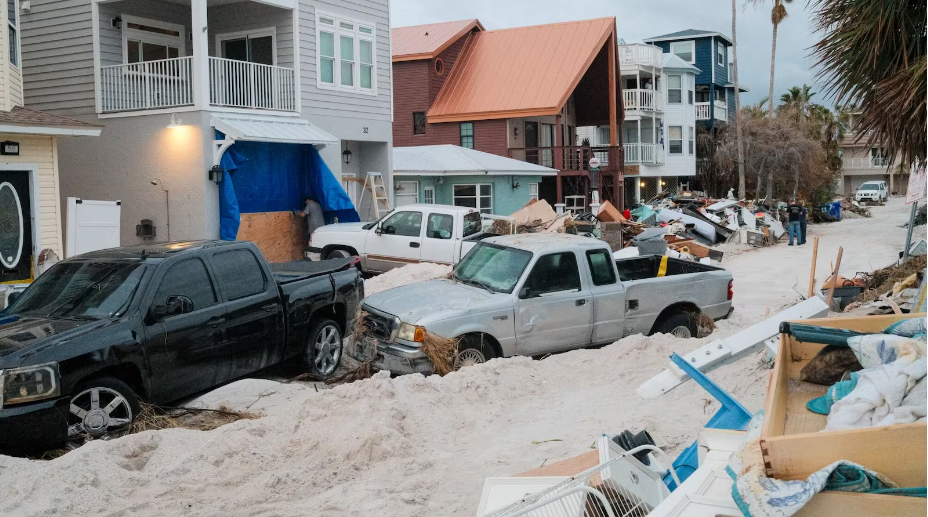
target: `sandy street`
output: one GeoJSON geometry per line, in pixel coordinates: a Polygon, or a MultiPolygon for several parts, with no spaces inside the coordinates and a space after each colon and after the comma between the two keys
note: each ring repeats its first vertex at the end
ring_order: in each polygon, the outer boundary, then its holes
{"type": "MultiPolygon", "coordinates": [[[[36,461],[0,456],[0,515],[174,515],[450,516],[474,515],[486,476],[507,476],[588,451],[600,434],[647,429],[672,458],[690,442],[719,405],[691,381],[656,400],[641,401],[634,390],[663,368],[671,351],[686,353],[705,341],[658,336],[633,336],[598,350],[580,350],[537,360],[519,358],[496,360],[439,378],[415,375],[392,379],[383,372],[368,380],[317,392],[287,393],[288,404],[268,405],[265,418],[239,421],[209,432],[183,430],[149,431],[109,442],[95,441],[54,461],[36,461]]],[[[821,237],[817,279],[823,281],[840,245],[845,248],[841,271],[848,276],[891,264],[902,248],[909,208],[897,197],[883,207],[873,207],[874,218],[811,226],[807,247],[779,245],[728,257],[721,264],[735,274],[735,313],[710,339],[733,332],[761,320],[767,307],[773,312],[800,299],[794,288],[807,292],[813,237],[821,237]]],[[[759,409],[764,395],[766,372],[758,354],[714,370],[709,375],[751,410],[759,409]]]]}

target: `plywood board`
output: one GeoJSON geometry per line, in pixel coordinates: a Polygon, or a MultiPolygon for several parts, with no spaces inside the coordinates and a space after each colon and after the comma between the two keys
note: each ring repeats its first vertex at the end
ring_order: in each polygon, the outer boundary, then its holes
{"type": "Polygon", "coordinates": [[[601,206],[597,215],[598,219],[602,222],[621,222],[626,220],[619,210],[613,206],[611,202],[605,201],[601,206]]]}
{"type": "Polygon", "coordinates": [[[565,460],[545,465],[535,469],[515,475],[515,477],[531,477],[554,476],[572,476],[599,464],[599,451],[594,450],[565,460]]]}
{"type": "Polygon", "coordinates": [[[267,212],[263,213],[241,213],[241,223],[237,237],[238,240],[254,242],[262,252],[268,262],[275,263],[302,260],[307,243],[306,238],[306,222],[305,218],[291,212],[267,212]]]}
{"type": "Polygon", "coordinates": [[[825,491],[816,495],[802,508],[796,513],[794,517],[859,517],[882,516],[905,517],[925,517],[928,504],[924,498],[831,491],[825,491]]]}

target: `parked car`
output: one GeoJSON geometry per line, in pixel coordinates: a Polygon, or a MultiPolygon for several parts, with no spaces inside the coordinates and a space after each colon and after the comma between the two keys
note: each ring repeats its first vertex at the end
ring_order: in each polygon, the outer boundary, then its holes
{"type": "Polygon", "coordinates": [[[683,337],[695,336],[700,313],[715,319],[727,317],[732,307],[732,274],[719,267],[658,256],[647,256],[615,260],[609,246],[597,239],[560,234],[530,234],[486,238],[477,244],[454,269],[452,278],[412,284],[376,293],[362,301],[366,329],[354,348],[359,360],[372,360],[375,367],[396,373],[431,372],[432,366],[420,347],[428,333],[459,340],[457,366],[483,362],[492,358],[519,355],[533,356],[607,343],[632,334],[661,332],[683,337]]]}
{"type": "Polygon", "coordinates": [[[157,404],[170,402],[242,377],[290,358],[300,358],[312,373],[324,377],[332,374],[341,359],[342,339],[363,295],[363,283],[351,259],[268,265],[255,245],[249,242],[202,241],[125,247],[93,252],[64,260],[37,278],[0,316],[0,450],[30,450],[88,437],[99,438],[123,431],[139,413],[139,399],[157,404]]]}
{"type": "Polygon", "coordinates": [[[360,266],[363,271],[378,273],[411,263],[428,262],[455,264],[483,237],[481,213],[473,208],[428,204],[403,205],[372,223],[343,223],[328,225],[319,228],[312,234],[310,252],[319,253],[322,258],[357,256],[361,258],[360,266]]]}
{"type": "Polygon", "coordinates": [[[859,202],[864,201],[868,201],[885,202],[888,197],[888,189],[887,184],[883,181],[869,181],[862,184],[855,193],[855,200],[859,202]]]}

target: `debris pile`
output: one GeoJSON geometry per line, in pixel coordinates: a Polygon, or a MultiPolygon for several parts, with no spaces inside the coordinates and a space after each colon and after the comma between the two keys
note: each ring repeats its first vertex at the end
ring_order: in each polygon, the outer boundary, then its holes
{"type": "Polygon", "coordinates": [[[845,312],[851,312],[870,315],[910,313],[919,302],[924,284],[924,273],[926,266],[926,256],[911,257],[907,262],[879,269],[871,273],[859,273],[855,279],[848,281],[851,285],[862,288],[862,292],[855,302],[845,307],[845,312]]]}

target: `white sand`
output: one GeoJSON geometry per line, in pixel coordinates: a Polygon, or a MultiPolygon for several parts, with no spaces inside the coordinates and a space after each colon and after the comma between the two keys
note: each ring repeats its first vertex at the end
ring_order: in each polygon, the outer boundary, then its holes
{"type": "Polygon", "coordinates": [[[378,292],[407,284],[439,278],[448,274],[451,270],[451,266],[429,263],[419,263],[397,268],[365,280],[365,295],[369,296],[378,292]]]}
{"type": "MultiPolygon", "coordinates": [[[[773,311],[800,299],[792,290],[793,276],[807,283],[812,248],[780,246],[746,252],[723,264],[734,272],[736,311],[730,320],[720,322],[718,334],[702,340],[680,340],[665,336],[632,336],[600,350],[580,350],[537,360],[518,358],[496,360],[440,378],[415,375],[392,379],[382,372],[376,378],[315,393],[302,390],[288,403],[265,408],[268,417],[234,423],[210,432],[171,430],[141,433],[110,442],[94,442],[51,462],[35,461],[0,456],[0,515],[195,515],[434,516],[474,514],[485,477],[510,475],[588,451],[599,433],[646,429],[672,457],[688,444],[719,405],[692,381],[655,400],[643,401],[634,393],[639,384],[662,370],[671,351],[686,353],[708,339],[731,333],[759,320],[768,306],[773,311]],[[562,439],[533,446],[531,441],[562,439]]],[[[874,207],[874,217],[810,227],[810,237],[821,235],[819,282],[825,278],[828,261],[840,243],[845,249],[842,272],[870,269],[891,263],[903,243],[906,209],[896,197],[885,207],[874,207]]],[[[709,375],[751,411],[761,407],[767,371],[758,366],[762,352],[712,371],[709,375]]],[[[419,274],[405,268],[367,281],[368,292],[419,274]]],[[[230,400],[242,397],[234,390],[225,397],[230,400]]]]}

